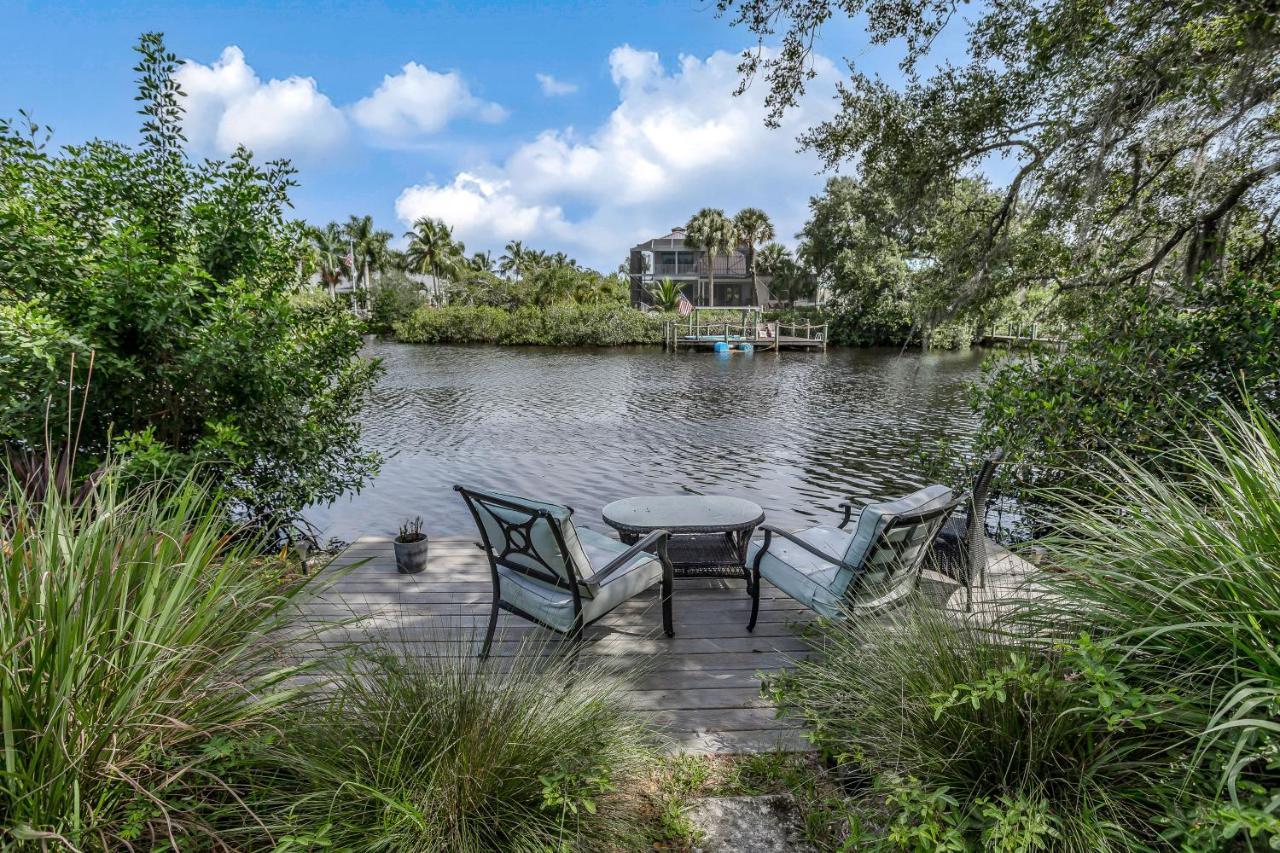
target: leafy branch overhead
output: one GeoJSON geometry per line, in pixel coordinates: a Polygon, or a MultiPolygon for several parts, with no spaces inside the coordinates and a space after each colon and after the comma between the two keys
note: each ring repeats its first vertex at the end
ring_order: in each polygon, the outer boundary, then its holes
{"type": "Polygon", "coordinates": [[[761,75],[769,88],[767,120],[775,124],[812,82],[815,43],[835,15],[861,16],[873,45],[903,44],[903,83],[896,87],[849,58],[850,77],[837,87],[838,113],[801,137],[830,167],[853,160],[863,180],[890,193],[907,219],[930,206],[956,180],[1000,159],[1013,170],[1000,200],[968,236],[983,260],[969,274],[959,301],[972,300],[993,288],[1008,290],[1047,277],[1065,289],[1101,288],[1250,267],[1268,253],[1274,240],[1280,169],[1280,11],[1261,0],[1147,2],[1127,0],[1101,4],[1091,0],[999,0],[969,13],[953,0],[718,0],[718,11],[757,36],[760,46],[745,53],[740,66],[743,87],[761,75]],[[1028,233],[1060,242],[1063,251],[1053,264],[1018,264],[1019,241],[1028,233]],[[960,63],[934,62],[933,44],[945,30],[966,27],[967,54],[960,63]],[[777,50],[763,50],[777,38],[777,50]]]}

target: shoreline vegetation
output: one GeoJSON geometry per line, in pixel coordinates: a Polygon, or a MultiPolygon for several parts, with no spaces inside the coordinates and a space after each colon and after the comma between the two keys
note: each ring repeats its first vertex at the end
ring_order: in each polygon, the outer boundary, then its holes
{"type": "MultiPolygon", "coordinates": [[[[379,366],[359,353],[365,328],[427,342],[613,345],[656,342],[664,317],[629,308],[626,270],[602,273],[513,241],[500,259],[465,252],[445,223],[419,219],[402,254],[367,216],[321,230],[287,218],[294,170],[239,147],[228,159],[193,162],[185,147],[178,57],[152,32],[138,43],[140,145],[96,141],[51,150],[32,121],[0,121],[0,702],[0,849],[21,851],[224,850],[687,850],[699,842],[686,814],[697,795],[788,790],[800,804],[806,839],[818,850],[1070,851],[1280,849],[1280,252],[1278,248],[1280,16],[1262,4],[1115,1],[1105,7],[1049,0],[1022,15],[998,6],[969,21],[968,67],[951,63],[896,90],[853,69],[836,118],[801,139],[831,164],[857,164],[818,196],[794,259],[761,246],[759,262],[791,283],[790,303],[817,281],[830,289],[834,344],[965,341],[983,324],[1048,314],[1079,334],[1064,351],[995,361],[973,397],[981,435],[971,459],[937,446],[954,484],[993,446],[1005,451],[995,489],[1030,515],[1041,567],[1009,602],[970,617],[909,607],[885,621],[819,620],[806,636],[820,653],[772,676],[762,699],[807,723],[816,755],[727,760],[657,757],[663,735],[642,723],[617,686],[564,650],[478,661],[456,633],[451,656],[397,657],[394,643],[312,644],[295,605],[318,586],[287,526],[299,508],[361,488],[382,462],[362,441],[360,415],[372,397],[379,366]],[[966,176],[996,151],[1017,152],[1019,171],[1007,188],[966,176]],[[336,291],[348,278],[369,318],[357,318],[336,291]]],[[[753,54],[778,119],[810,79],[808,49],[835,4],[722,0],[737,24],[788,49],[753,54]]],[[[865,9],[874,40],[905,41],[907,69],[926,56],[944,25],[928,0],[882,1],[865,9]]],[[[708,260],[770,239],[762,218],[705,208],[690,231],[708,260]]],[[[728,489],[748,465],[794,464],[764,455],[714,482],[728,489]]],[[[924,415],[871,400],[887,419],[924,415]]],[[[831,459],[876,448],[832,446],[831,459]]],[[[653,464],[683,453],[668,441],[653,464]]]]}
{"type": "MultiPolygon", "coordinates": [[[[686,320],[676,313],[645,311],[625,305],[587,305],[564,303],[547,306],[523,306],[513,309],[485,306],[420,304],[408,314],[389,321],[375,309],[367,330],[408,344],[484,344],[504,346],[579,346],[600,347],[662,344],[664,325],[686,320]]],[[[793,309],[774,309],[763,312],[766,321],[831,323],[830,345],[838,347],[920,346],[920,332],[908,329],[896,339],[858,333],[847,317],[820,308],[806,307],[793,309]]],[[[931,328],[928,349],[961,350],[970,348],[978,330],[973,322],[948,322],[931,328]]],[[[741,324],[741,314],[700,308],[700,322],[741,324]]]]}

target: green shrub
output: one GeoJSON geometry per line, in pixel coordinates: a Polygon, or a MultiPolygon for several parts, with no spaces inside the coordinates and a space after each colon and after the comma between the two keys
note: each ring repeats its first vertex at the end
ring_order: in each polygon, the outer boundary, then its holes
{"type": "Polygon", "coordinates": [[[398,658],[391,652],[359,662],[339,677],[332,701],[286,723],[287,737],[273,755],[281,770],[272,787],[258,795],[254,808],[277,836],[344,850],[451,851],[602,849],[623,845],[638,832],[634,814],[614,800],[613,791],[634,781],[653,759],[645,730],[623,704],[616,681],[591,667],[531,649],[512,659],[508,671],[470,656],[469,651],[444,651],[440,656],[398,658]]]}
{"type": "Polygon", "coordinates": [[[1231,837],[1269,838],[1272,848],[1280,844],[1280,665],[1276,643],[1280,635],[1280,425],[1257,410],[1226,411],[1202,438],[1185,437],[1168,462],[1183,473],[1173,482],[1148,470],[1143,459],[1100,460],[1098,480],[1085,491],[1060,492],[1053,499],[1064,508],[1056,521],[1062,533],[1043,542],[1051,562],[1068,570],[1043,577],[1047,599],[1029,604],[1019,617],[1028,628],[1065,634],[1084,621],[1124,659],[1123,676],[1137,691],[1174,693],[1178,698],[1169,716],[1185,788],[1210,799],[1197,810],[1193,805],[1173,825],[1186,849],[1209,849],[1231,837]]]}
{"type": "Polygon", "coordinates": [[[799,713],[813,728],[816,745],[852,773],[868,775],[875,785],[869,792],[885,797],[890,816],[886,840],[894,847],[915,850],[1010,849],[1131,850],[1158,832],[1159,808],[1147,791],[1169,774],[1158,748],[1149,748],[1141,734],[1150,713],[1148,697],[1136,696],[1113,678],[1115,661],[1084,638],[1046,650],[1026,648],[924,609],[891,619],[827,624],[821,631],[822,655],[805,660],[771,687],[782,708],[799,713]]]}
{"type": "Polygon", "coordinates": [[[379,335],[387,335],[392,332],[395,321],[410,315],[419,307],[427,303],[427,298],[418,284],[410,279],[403,273],[395,271],[383,272],[376,281],[369,295],[369,315],[366,321],[366,329],[370,332],[379,335]]]}
{"type": "Polygon", "coordinates": [[[257,514],[289,513],[313,501],[333,500],[374,472],[378,458],[361,446],[357,415],[374,381],[376,366],[359,358],[360,322],[334,305],[297,305],[290,299],[298,289],[304,228],[285,220],[293,173],[286,163],[257,164],[243,148],[226,161],[191,162],[185,155],[181,132],[182,106],[173,76],[178,63],[155,34],[141,40],[139,102],[146,119],[138,148],[100,140],[49,152],[32,129],[0,121],[0,439],[26,449],[78,439],[81,458],[106,457],[114,440],[143,433],[189,467],[202,463],[257,514]],[[88,381],[90,355],[93,359],[91,393],[81,416],[79,395],[88,381]]]}
{"type": "Polygon", "coordinates": [[[0,500],[0,706],[3,710],[3,771],[0,775],[0,846],[109,850],[213,847],[225,829],[253,823],[225,782],[242,755],[270,736],[281,707],[299,698],[284,683],[300,669],[288,662],[287,613],[301,586],[285,584],[281,566],[255,557],[252,546],[231,538],[207,492],[189,480],[163,487],[137,487],[124,496],[113,470],[77,504],[56,489],[35,504],[6,472],[7,487],[0,500]]]}
{"type": "Polygon", "coordinates": [[[1238,275],[1219,283],[1198,281],[1167,299],[1152,300],[1146,290],[1117,296],[1100,320],[1088,326],[1083,337],[1063,353],[1037,352],[1011,356],[988,365],[986,379],[975,387],[975,404],[980,416],[979,449],[1002,446],[1008,454],[1002,473],[1006,486],[1028,500],[1052,499],[1054,489],[1093,490],[1110,454],[1123,453],[1168,477],[1180,476],[1172,451],[1199,418],[1221,411],[1251,393],[1262,407],[1280,412],[1280,302],[1276,298],[1276,284],[1280,279],[1280,255],[1255,275],[1238,275]]]}
{"type": "Polygon", "coordinates": [[[661,343],[664,325],[673,316],[644,312],[624,306],[561,303],[546,307],[524,306],[513,311],[485,306],[448,306],[439,308],[424,306],[394,325],[397,338],[402,341],[416,343],[458,344],[479,343],[513,345],[600,346],[661,343]]]}

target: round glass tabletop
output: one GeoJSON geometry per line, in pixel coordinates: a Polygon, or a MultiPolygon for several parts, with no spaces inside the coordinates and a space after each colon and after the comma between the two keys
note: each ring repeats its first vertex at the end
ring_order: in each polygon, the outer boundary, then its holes
{"type": "Polygon", "coordinates": [[[733,497],[709,495],[681,495],[677,496],[638,496],[614,501],[603,508],[602,515],[606,523],[620,530],[641,531],[664,529],[674,532],[696,532],[725,531],[755,527],[765,519],[761,506],[747,500],[733,497]]]}

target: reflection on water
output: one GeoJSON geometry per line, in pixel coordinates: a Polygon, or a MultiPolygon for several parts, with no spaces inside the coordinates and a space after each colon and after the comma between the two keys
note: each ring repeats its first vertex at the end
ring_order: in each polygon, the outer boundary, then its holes
{"type": "Polygon", "coordinates": [[[669,355],[656,348],[580,349],[457,347],[370,343],[365,353],[382,359],[386,369],[364,417],[366,443],[388,457],[377,480],[359,494],[307,513],[327,538],[393,533],[402,519],[421,514],[431,534],[472,533],[473,524],[451,484],[467,483],[573,505],[581,522],[600,528],[600,507],[628,495],[691,492],[739,495],[761,504],[771,522],[786,526],[832,522],[835,505],[848,496],[880,500],[920,485],[912,448],[945,435],[963,450],[975,425],[967,403],[967,383],[977,378],[981,355],[863,350],[716,355],[690,352],[669,355]]]}

